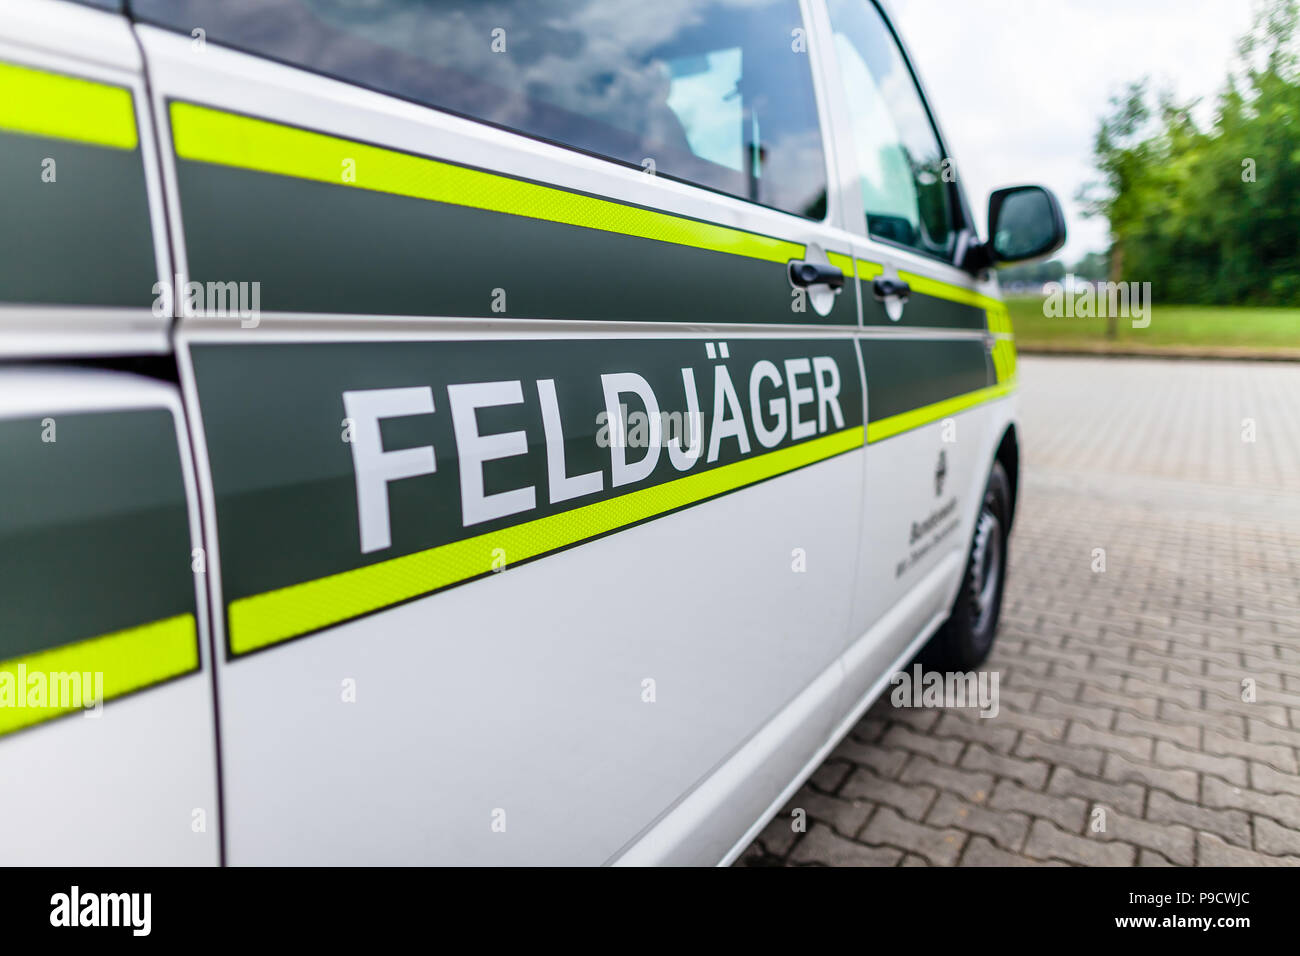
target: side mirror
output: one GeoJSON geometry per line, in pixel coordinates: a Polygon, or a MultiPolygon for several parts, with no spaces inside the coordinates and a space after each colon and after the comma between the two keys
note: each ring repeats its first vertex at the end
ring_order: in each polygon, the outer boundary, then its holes
{"type": "Polygon", "coordinates": [[[1065,244],[1067,234],[1064,216],[1058,200],[1050,190],[1039,186],[1019,186],[996,190],[990,195],[988,217],[990,239],[987,245],[988,257],[993,264],[1019,262],[1039,258],[1055,252],[1065,244]]]}

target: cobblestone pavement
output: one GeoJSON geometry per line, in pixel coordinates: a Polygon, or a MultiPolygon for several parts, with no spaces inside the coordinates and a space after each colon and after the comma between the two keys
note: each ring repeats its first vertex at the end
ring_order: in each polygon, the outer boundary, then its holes
{"type": "Polygon", "coordinates": [[[1022,485],[1000,636],[986,668],[1000,672],[1001,712],[983,720],[972,710],[904,710],[879,701],[740,859],[748,865],[1300,865],[1300,364],[1181,362],[1028,357],[1021,360],[1022,485]],[[806,810],[806,832],[792,830],[793,809],[806,810]],[[1093,572],[1094,548],[1105,550],[1105,571],[1093,572]]]}

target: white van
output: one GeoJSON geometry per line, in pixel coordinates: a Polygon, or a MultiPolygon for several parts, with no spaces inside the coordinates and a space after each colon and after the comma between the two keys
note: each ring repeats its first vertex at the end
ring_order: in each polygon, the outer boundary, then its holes
{"type": "Polygon", "coordinates": [[[952,160],[894,29],[872,0],[93,0],[7,0],[0,8],[0,787],[0,862],[78,864],[713,864],[733,861],[888,682],[922,648],[940,670],[977,668],[996,634],[1018,475],[1014,340],[990,267],[1051,253],[1065,240],[1060,205],[1038,186],[1001,190],[990,197],[990,242],[979,239],[952,160]]]}

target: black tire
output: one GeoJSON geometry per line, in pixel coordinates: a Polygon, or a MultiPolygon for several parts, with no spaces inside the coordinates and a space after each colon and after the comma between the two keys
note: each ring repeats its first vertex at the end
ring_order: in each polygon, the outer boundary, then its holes
{"type": "Polygon", "coordinates": [[[996,636],[1006,576],[1011,508],[1010,481],[1001,463],[994,461],[976,522],[961,585],[950,616],[927,645],[921,656],[922,663],[929,669],[954,672],[966,672],[976,669],[987,658],[996,636]]]}

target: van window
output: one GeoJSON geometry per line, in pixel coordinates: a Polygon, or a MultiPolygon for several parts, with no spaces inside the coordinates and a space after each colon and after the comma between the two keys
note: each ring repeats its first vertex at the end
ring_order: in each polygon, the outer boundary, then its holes
{"type": "Polygon", "coordinates": [[[869,0],[829,0],[835,54],[849,107],[863,204],[869,235],[950,260],[954,244],[952,171],[910,70],[882,16],[869,0]]]}
{"type": "Polygon", "coordinates": [[[133,0],[136,17],[187,32],[201,25],[208,39],[362,85],[811,218],[823,217],[827,175],[798,0],[678,0],[667,5],[627,0],[133,0]]]}

